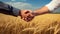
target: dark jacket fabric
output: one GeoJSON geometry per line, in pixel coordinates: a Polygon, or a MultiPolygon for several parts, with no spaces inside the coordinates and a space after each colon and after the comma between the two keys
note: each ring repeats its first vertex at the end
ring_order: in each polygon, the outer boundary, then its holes
{"type": "Polygon", "coordinates": [[[18,11],[21,9],[18,9],[14,7],[13,7],[10,5],[4,3],[0,1],[0,13],[3,13],[9,15],[18,16],[18,13],[17,15],[15,14],[17,10],[18,11]],[[15,12],[15,13],[14,14],[14,12],[15,12]]]}

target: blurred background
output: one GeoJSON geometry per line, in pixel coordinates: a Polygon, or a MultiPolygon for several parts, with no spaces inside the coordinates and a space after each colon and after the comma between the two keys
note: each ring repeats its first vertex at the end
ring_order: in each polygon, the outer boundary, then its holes
{"type": "MultiPolygon", "coordinates": [[[[29,10],[33,10],[33,11],[42,7],[47,4],[51,1],[53,0],[0,0],[1,1],[13,6],[14,7],[18,9],[21,9],[26,10],[24,9],[29,10]]],[[[56,10],[55,11],[54,13],[60,13],[60,7],[56,10]]]]}

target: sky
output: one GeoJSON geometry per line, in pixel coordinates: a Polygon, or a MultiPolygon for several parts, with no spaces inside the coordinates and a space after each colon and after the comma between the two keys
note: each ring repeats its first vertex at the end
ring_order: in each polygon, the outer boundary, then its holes
{"type": "MultiPolygon", "coordinates": [[[[0,0],[1,1],[13,6],[14,7],[19,9],[23,9],[26,10],[24,9],[29,10],[34,10],[42,7],[50,2],[52,0],[0,0]]],[[[57,9],[58,13],[60,11],[60,7],[58,11],[57,9]]]]}

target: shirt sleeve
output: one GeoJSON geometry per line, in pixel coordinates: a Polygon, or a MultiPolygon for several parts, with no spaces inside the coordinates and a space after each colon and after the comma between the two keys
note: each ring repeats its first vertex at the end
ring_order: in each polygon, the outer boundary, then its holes
{"type": "Polygon", "coordinates": [[[60,5],[60,0],[52,0],[49,4],[45,5],[48,7],[49,11],[53,11],[57,9],[60,5]]]}
{"type": "Polygon", "coordinates": [[[4,9],[10,11],[8,12],[12,12],[14,15],[18,16],[19,14],[20,9],[18,9],[12,6],[2,2],[0,2],[0,9],[4,9]]]}
{"type": "Polygon", "coordinates": [[[10,6],[13,7],[9,9],[12,9],[14,15],[19,15],[19,11],[21,10],[14,7],[10,6]]]}

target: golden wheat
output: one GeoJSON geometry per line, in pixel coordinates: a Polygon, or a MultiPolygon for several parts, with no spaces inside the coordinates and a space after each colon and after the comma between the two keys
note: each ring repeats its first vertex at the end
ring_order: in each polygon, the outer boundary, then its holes
{"type": "Polygon", "coordinates": [[[46,14],[38,16],[35,17],[32,21],[28,22],[25,21],[20,18],[20,16],[16,17],[8,15],[2,14],[0,14],[0,34],[60,34],[60,14],[46,14]]]}

